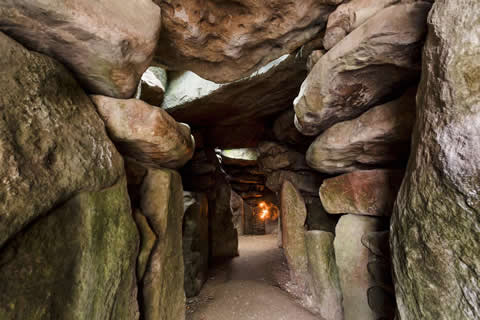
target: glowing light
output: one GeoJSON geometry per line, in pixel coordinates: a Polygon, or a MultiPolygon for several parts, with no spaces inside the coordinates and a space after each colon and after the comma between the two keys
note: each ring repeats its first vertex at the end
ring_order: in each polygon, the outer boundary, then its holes
{"type": "Polygon", "coordinates": [[[268,210],[267,209],[263,209],[262,211],[262,215],[261,213],[260,218],[263,220],[266,218],[268,214],[268,210]]]}

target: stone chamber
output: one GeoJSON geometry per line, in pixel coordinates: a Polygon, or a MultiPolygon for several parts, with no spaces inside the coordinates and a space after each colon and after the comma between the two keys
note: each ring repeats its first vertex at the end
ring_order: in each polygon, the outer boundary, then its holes
{"type": "Polygon", "coordinates": [[[182,0],[88,1],[0,0],[0,320],[269,320],[447,320],[480,319],[480,2],[476,0],[276,0],[254,1],[182,0]]]}

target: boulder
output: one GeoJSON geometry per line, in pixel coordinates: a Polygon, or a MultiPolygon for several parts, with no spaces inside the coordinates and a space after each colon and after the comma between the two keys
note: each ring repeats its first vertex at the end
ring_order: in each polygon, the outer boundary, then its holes
{"type": "Polygon", "coordinates": [[[324,38],[324,47],[328,50],[332,48],[348,34],[370,18],[383,9],[399,2],[399,0],[352,0],[342,4],[335,9],[329,16],[324,38]]]}
{"type": "Polygon", "coordinates": [[[127,157],[131,158],[145,166],[153,168],[180,168],[193,157],[195,143],[188,124],[178,123],[162,109],[150,105],[140,100],[134,99],[124,100],[95,95],[91,96],[103,120],[110,136],[122,154],[127,157]]]}
{"type": "Polygon", "coordinates": [[[331,214],[342,214],[346,213],[376,216],[391,216],[394,203],[404,175],[404,170],[398,170],[376,169],[370,170],[356,171],[325,180],[319,190],[319,193],[322,204],[326,211],[331,214]]]}
{"type": "Polygon", "coordinates": [[[156,106],[161,106],[163,102],[164,95],[167,87],[167,73],[164,69],[157,67],[149,67],[143,74],[141,78],[140,87],[140,99],[146,102],[151,105],[156,106]]]}
{"type": "Polygon", "coordinates": [[[0,29],[29,48],[44,53],[57,59],[73,71],[84,87],[93,93],[122,98],[130,98],[137,88],[140,78],[151,62],[158,39],[161,25],[160,8],[149,0],[128,1],[124,3],[101,0],[93,2],[85,0],[46,1],[36,0],[18,0],[14,1],[2,1],[0,8],[0,29]]]}
{"type": "Polygon", "coordinates": [[[183,223],[183,254],[185,270],[184,287],[187,298],[197,296],[208,276],[208,264],[209,250],[208,243],[209,239],[208,226],[208,200],[206,194],[202,193],[196,193],[184,192],[184,199],[190,198],[192,200],[188,203],[184,200],[184,205],[185,211],[183,223]]]}
{"type": "Polygon", "coordinates": [[[480,151],[480,81],[480,49],[479,42],[480,26],[479,22],[480,2],[475,0],[450,1],[438,0],[434,3],[429,19],[429,32],[424,50],[423,73],[418,95],[417,120],[413,135],[412,152],[404,181],[397,200],[392,220],[390,245],[393,253],[394,279],[398,309],[398,319],[477,319],[480,313],[480,232],[480,163],[477,158],[480,151]]]}
{"type": "Polygon", "coordinates": [[[307,214],[306,225],[309,230],[319,230],[329,232],[333,234],[335,233],[335,228],[338,221],[339,217],[335,215],[331,215],[327,213],[318,197],[306,196],[304,198],[307,210],[307,214]]]}
{"type": "Polygon", "coordinates": [[[315,195],[318,193],[318,189],[323,181],[322,177],[314,172],[308,171],[299,171],[297,172],[285,170],[278,170],[267,176],[266,184],[265,184],[267,188],[274,192],[280,192],[281,187],[284,181],[289,181],[294,184],[297,189],[303,193],[315,195]]]}
{"type": "Polygon", "coordinates": [[[308,294],[309,274],[308,265],[307,250],[305,238],[305,223],[307,216],[306,207],[302,196],[294,184],[287,180],[283,183],[281,191],[281,220],[282,242],[285,254],[288,264],[290,270],[291,278],[300,289],[302,291],[308,294]]]}
{"type": "Polygon", "coordinates": [[[167,111],[178,121],[185,122],[193,126],[215,126],[219,125],[230,126],[240,123],[248,123],[255,119],[261,118],[272,115],[289,107],[289,103],[294,99],[302,82],[307,74],[305,60],[295,54],[282,56],[259,69],[249,76],[240,80],[223,84],[219,84],[202,78],[193,72],[171,73],[169,85],[162,106],[167,111]]]}
{"type": "Polygon", "coordinates": [[[141,187],[141,208],[157,238],[155,245],[148,262],[141,286],[142,290],[141,301],[142,317],[146,320],[162,319],[169,320],[180,320],[185,319],[184,265],[183,263],[182,244],[183,198],[183,191],[181,177],[176,171],[165,169],[150,169],[141,187]]]}
{"type": "Polygon", "coordinates": [[[309,168],[306,162],[304,154],[291,149],[278,143],[269,141],[264,141],[266,142],[262,142],[258,145],[259,159],[259,167],[266,172],[270,172],[281,169],[296,171],[304,170],[308,170],[309,168]]]}
{"type": "Polygon", "coordinates": [[[38,219],[27,228],[9,241],[0,251],[0,318],[5,320],[24,319],[34,320],[57,319],[85,320],[92,319],[138,319],[137,287],[135,273],[135,267],[138,248],[138,234],[131,213],[125,178],[121,178],[117,183],[107,189],[79,193],[38,219]]]}
{"type": "Polygon", "coordinates": [[[424,2],[400,4],[384,9],[352,32],[319,60],[303,83],[299,94],[294,102],[294,106],[296,114],[295,123],[300,132],[306,135],[316,135],[338,122],[355,118],[371,107],[383,102],[389,96],[408,85],[417,80],[420,73],[420,54],[426,31],[426,20],[431,4],[424,2]]]}
{"type": "Polygon", "coordinates": [[[325,26],[328,15],[334,8],[329,4],[336,1],[326,1],[306,0],[299,3],[285,0],[273,0],[266,2],[243,0],[232,2],[220,2],[213,0],[202,1],[198,0],[182,1],[178,0],[168,1],[154,0],[162,7],[162,33],[155,60],[159,63],[177,70],[191,70],[201,76],[217,83],[231,82],[248,76],[258,68],[284,55],[292,52],[314,37],[325,26]]]}
{"type": "Polygon", "coordinates": [[[364,235],[370,232],[381,230],[382,225],[379,219],[375,217],[362,216],[349,214],[341,217],[336,227],[336,234],[334,242],[335,257],[343,296],[344,320],[371,319],[377,319],[375,312],[370,308],[367,293],[371,286],[372,278],[368,271],[369,253],[369,249],[364,246],[361,240],[364,235]]]}
{"type": "Polygon", "coordinates": [[[308,58],[307,63],[307,68],[310,72],[312,70],[314,66],[326,52],[325,50],[316,50],[312,52],[308,58]]]}
{"type": "Polygon", "coordinates": [[[230,204],[232,212],[232,217],[233,215],[232,221],[236,230],[238,235],[243,235],[244,233],[243,229],[244,211],[244,203],[243,199],[239,194],[232,190],[231,193],[231,197],[230,204]]]}
{"type": "Polygon", "coordinates": [[[332,174],[371,168],[375,166],[404,162],[408,159],[411,135],[415,119],[415,96],[416,90],[409,90],[405,95],[398,99],[373,108],[369,110],[356,119],[339,123],[328,129],[319,136],[308,149],[306,157],[309,166],[321,172],[332,174]]]}
{"type": "Polygon", "coordinates": [[[157,241],[157,237],[149,224],[147,218],[143,215],[139,209],[136,209],[134,213],[134,218],[138,229],[140,234],[140,251],[137,260],[137,267],[136,272],[138,281],[142,281],[153,249],[157,241]]]}
{"type": "Polygon", "coordinates": [[[250,148],[241,148],[235,149],[222,150],[219,155],[221,159],[223,165],[232,166],[237,166],[244,167],[255,166],[257,165],[258,153],[256,149],[250,148]]]}
{"type": "MultiPolygon", "coordinates": [[[[106,134],[103,124],[90,100],[67,70],[54,60],[41,54],[31,52],[0,32],[0,77],[1,85],[0,112],[0,178],[0,247],[11,237],[40,216],[69,199],[81,191],[96,191],[112,185],[124,174],[122,158],[106,134]]],[[[4,5],[0,10],[5,10],[4,5]]]]}
{"type": "Polygon", "coordinates": [[[273,132],[276,140],[292,145],[296,146],[300,146],[309,145],[313,141],[312,137],[302,135],[297,129],[294,124],[295,112],[293,109],[288,109],[280,114],[274,121],[273,128],[273,132]]]}
{"type": "Polygon", "coordinates": [[[334,237],[333,233],[322,231],[308,231],[305,236],[308,256],[308,269],[312,279],[311,287],[314,294],[314,307],[322,318],[320,319],[331,320],[343,320],[342,295],[340,286],[333,245],[334,241],[334,237]]]}

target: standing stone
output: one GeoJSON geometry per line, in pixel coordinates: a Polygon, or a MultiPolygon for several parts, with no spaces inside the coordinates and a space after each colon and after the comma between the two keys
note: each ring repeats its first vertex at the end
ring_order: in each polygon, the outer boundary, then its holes
{"type": "Polygon", "coordinates": [[[426,20],[431,4],[424,2],[400,4],[384,9],[352,32],[319,60],[303,83],[299,94],[294,102],[296,116],[295,123],[300,132],[306,135],[316,135],[338,122],[355,118],[373,106],[379,104],[388,96],[416,81],[420,74],[420,52],[423,44],[426,31],[426,20]]]}
{"type": "Polygon", "coordinates": [[[266,185],[267,188],[274,192],[280,192],[282,186],[285,181],[289,181],[299,190],[304,193],[315,195],[318,193],[318,189],[322,183],[323,179],[318,173],[310,171],[299,171],[297,172],[285,170],[279,170],[275,171],[267,176],[266,185]]]}
{"type": "Polygon", "coordinates": [[[289,267],[292,280],[297,284],[302,291],[306,291],[308,286],[309,279],[307,251],[305,237],[305,224],[307,213],[303,197],[291,182],[287,180],[283,184],[281,191],[281,207],[282,243],[289,267]]]}
{"type": "Polygon", "coordinates": [[[354,215],[346,215],[341,217],[336,228],[336,236],[334,242],[335,255],[343,297],[344,320],[373,320],[377,319],[374,311],[370,309],[367,296],[372,280],[367,268],[369,260],[369,249],[362,244],[362,237],[366,234],[373,231],[379,231],[381,228],[380,219],[373,217],[354,215]]]}
{"type": "Polygon", "coordinates": [[[137,260],[137,277],[138,281],[142,281],[153,249],[157,241],[157,237],[150,226],[146,217],[142,214],[140,210],[136,209],[134,213],[135,222],[140,233],[140,251],[137,260]]]}
{"type": "Polygon", "coordinates": [[[119,2],[108,0],[99,0],[95,1],[79,0],[45,1],[41,0],[0,0],[0,29],[33,50],[44,53],[57,59],[73,71],[84,87],[93,93],[122,98],[129,98],[134,94],[141,76],[151,62],[159,35],[161,19],[160,8],[149,0],[142,0],[119,2]]]}
{"type": "Polygon", "coordinates": [[[395,170],[377,169],[373,170],[356,171],[325,180],[319,190],[319,194],[323,205],[326,211],[331,214],[340,214],[347,213],[377,216],[391,216],[394,203],[404,175],[403,170],[395,170]]]}
{"type": "Polygon", "coordinates": [[[122,158],[106,134],[103,124],[90,100],[68,71],[56,61],[41,54],[31,52],[1,33],[0,35],[0,115],[0,247],[11,237],[37,218],[69,199],[79,192],[99,190],[112,185],[124,174],[122,158]]]}
{"type": "Polygon", "coordinates": [[[480,2],[476,0],[461,0],[457,1],[437,0],[434,4],[429,19],[429,32],[424,51],[423,73],[418,95],[417,123],[414,129],[412,151],[405,179],[397,200],[392,220],[390,245],[393,253],[394,279],[399,314],[397,319],[480,319],[480,166],[479,158],[480,148],[480,26],[479,22],[480,2]]]}
{"type": "Polygon", "coordinates": [[[182,249],[183,192],[181,178],[176,171],[164,169],[150,169],[141,187],[141,209],[157,237],[157,241],[153,250],[143,278],[142,286],[143,290],[141,298],[143,304],[142,313],[145,320],[181,320],[185,318],[184,268],[182,249]]]}
{"type": "Polygon", "coordinates": [[[244,233],[244,228],[243,224],[244,216],[244,207],[245,205],[243,200],[241,196],[234,191],[232,189],[231,194],[231,199],[230,204],[232,211],[233,218],[232,219],[233,223],[238,235],[243,235],[244,233]]]}
{"type": "Polygon", "coordinates": [[[102,319],[138,319],[137,287],[135,273],[136,258],[138,253],[138,233],[132,217],[125,178],[121,178],[118,183],[109,188],[98,191],[87,191],[78,194],[40,218],[0,249],[0,320],[34,320],[57,319],[81,320],[102,319]]]}
{"type": "Polygon", "coordinates": [[[306,234],[306,243],[307,247],[309,271],[313,281],[310,285],[313,289],[314,297],[315,301],[314,306],[318,311],[323,320],[343,320],[342,295],[340,287],[333,245],[334,239],[333,233],[322,231],[308,231],[306,234]]]}

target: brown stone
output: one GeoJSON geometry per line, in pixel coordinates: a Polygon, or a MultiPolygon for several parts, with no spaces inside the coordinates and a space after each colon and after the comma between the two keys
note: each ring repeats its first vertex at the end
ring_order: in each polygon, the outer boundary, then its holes
{"type": "Polygon", "coordinates": [[[285,170],[278,170],[267,176],[266,187],[272,191],[276,192],[280,192],[281,187],[283,183],[287,180],[294,184],[297,189],[304,193],[314,194],[316,195],[321,184],[323,180],[321,176],[314,172],[310,171],[301,171],[297,172],[285,170]]]}

